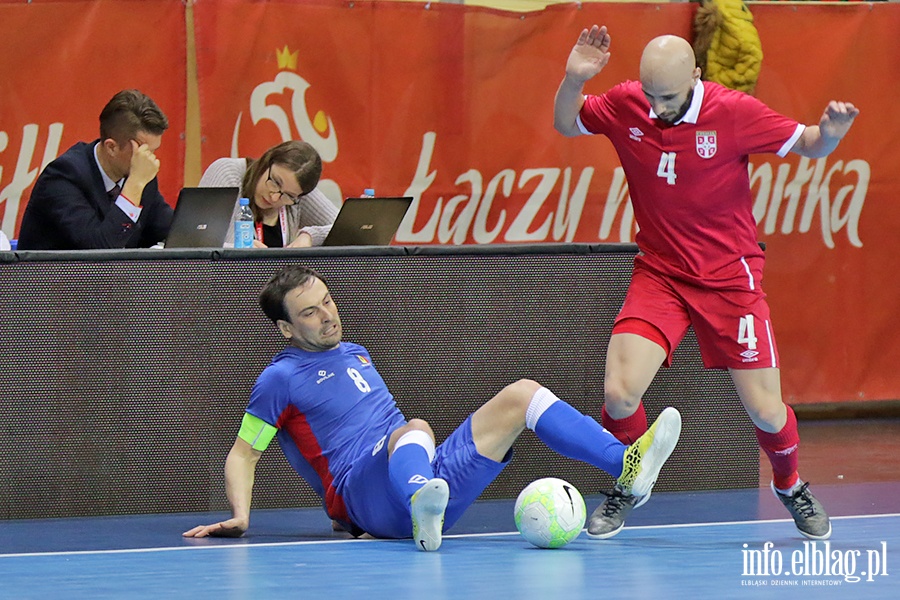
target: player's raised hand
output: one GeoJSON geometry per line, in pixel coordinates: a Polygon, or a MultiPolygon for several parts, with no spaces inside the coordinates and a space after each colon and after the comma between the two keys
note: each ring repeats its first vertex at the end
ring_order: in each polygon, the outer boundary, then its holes
{"type": "Polygon", "coordinates": [[[831,101],[826,108],[820,120],[819,127],[822,135],[827,138],[839,140],[845,136],[859,113],[859,109],[849,102],[831,101]]]}
{"type": "Polygon", "coordinates": [[[584,82],[598,74],[606,65],[611,57],[609,51],[611,39],[605,26],[593,25],[590,30],[583,29],[567,60],[566,73],[568,77],[584,82]]]}

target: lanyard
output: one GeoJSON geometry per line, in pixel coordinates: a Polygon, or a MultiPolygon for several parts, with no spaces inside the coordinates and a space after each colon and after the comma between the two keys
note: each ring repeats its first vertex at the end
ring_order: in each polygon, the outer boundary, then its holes
{"type": "MultiPolygon", "coordinates": [[[[279,219],[282,235],[282,241],[283,247],[288,247],[287,214],[286,207],[282,206],[279,210],[279,219]]],[[[261,220],[256,223],[256,239],[263,242],[263,225],[261,220]]]]}

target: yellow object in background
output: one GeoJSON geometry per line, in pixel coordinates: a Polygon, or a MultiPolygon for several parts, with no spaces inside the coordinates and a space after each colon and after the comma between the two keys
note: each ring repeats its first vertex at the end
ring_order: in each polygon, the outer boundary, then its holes
{"type": "Polygon", "coordinates": [[[760,38],[753,22],[753,16],[742,0],[702,0],[694,19],[694,49],[705,80],[716,82],[733,89],[753,94],[759,76],[763,55],[760,38]]]}

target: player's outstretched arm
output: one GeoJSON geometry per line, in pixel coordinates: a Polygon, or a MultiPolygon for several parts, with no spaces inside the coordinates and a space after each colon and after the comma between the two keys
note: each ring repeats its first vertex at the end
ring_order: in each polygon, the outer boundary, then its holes
{"type": "Polygon", "coordinates": [[[562,135],[575,136],[581,134],[575,122],[584,101],[582,90],[584,83],[601,72],[611,58],[609,50],[611,39],[605,26],[593,25],[590,30],[583,29],[571,51],[566,64],[566,74],[557,92],[554,108],[554,126],[562,135]]]}
{"type": "Polygon", "coordinates": [[[208,525],[201,525],[193,528],[183,533],[183,537],[240,537],[249,527],[249,517],[256,466],[261,455],[260,451],[255,450],[243,439],[237,438],[227,457],[225,467],[226,493],[233,515],[231,519],[208,525]]]}
{"type": "Polygon", "coordinates": [[[791,151],[809,158],[820,158],[828,155],[836,148],[840,141],[848,132],[859,112],[858,108],[848,102],[831,101],[826,108],[817,126],[810,126],[806,128],[801,136],[795,144],[791,151]]]}

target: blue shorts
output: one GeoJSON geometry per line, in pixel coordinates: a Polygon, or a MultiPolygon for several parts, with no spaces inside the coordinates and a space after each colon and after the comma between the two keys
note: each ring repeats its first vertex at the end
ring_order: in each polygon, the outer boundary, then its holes
{"type": "MultiPolygon", "coordinates": [[[[341,490],[341,494],[353,523],[373,536],[380,538],[407,538],[413,536],[410,511],[405,499],[396,491],[389,478],[387,443],[371,453],[367,453],[354,464],[341,490]]],[[[470,415],[445,441],[436,448],[433,466],[435,476],[447,481],[450,491],[450,499],[445,514],[444,531],[448,530],[511,460],[512,451],[499,463],[478,454],[473,440],[470,415]]]]}

